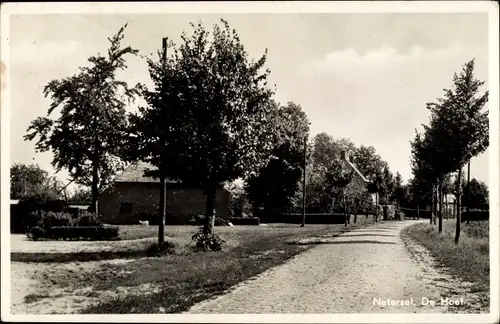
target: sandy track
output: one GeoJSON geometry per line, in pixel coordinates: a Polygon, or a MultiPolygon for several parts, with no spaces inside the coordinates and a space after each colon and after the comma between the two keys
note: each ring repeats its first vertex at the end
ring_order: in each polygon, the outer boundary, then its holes
{"type": "Polygon", "coordinates": [[[415,223],[415,221],[405,221],[378,224],[368,228],[353,230],[334,238],[317,238],[314,243],[324,243],[299,255],[282,265],[267,271],[253,279],[238,285],[225,295],[195,305],[187,312],[194,313],[377,313],[383,312],[396,313],[470,313],[487,312],[487,309],[481,309],[480,297],[467,293],[469,285],[453,278],[443,269],[438,269],[434,261],[424,248],[407,239],[403,240],[400,236],[401,228],[415,223]],[[464,298],[464,305],[451,307],[439,305],[442,297],[464,298]],[[374,298],[382,300],[413,300],[413,305],[380,305],[374,302],[374,298]],[[436,301],[435,306],[421,304],[423,298],[436,301]]]}

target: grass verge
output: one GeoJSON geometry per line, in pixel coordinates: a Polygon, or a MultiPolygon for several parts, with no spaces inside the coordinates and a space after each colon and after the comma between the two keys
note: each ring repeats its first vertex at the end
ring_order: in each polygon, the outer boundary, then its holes
{"type": "Polygon", "coordinates": [[[107,265],[102,273],[119,273],[126,274],[112,279],[103,276],[98,281],[94,275],[93,290],[108,290],[122,286],[137,286],[149,283],[161,284],[160,290],[146,295],[131,295],[104,300],[83,310],[82,313],[93,314],[122,314],[135,313],[150,314],[162,312],[167,313],[176,313],[184,311],[194,304],[210,297],[224,293],[227,289],[291,258],[297,254],[312,247],[288,243],[293,240],[328,234],[334,236],[346,231],[364,226],[372,222],[361,217],[357,224],[351,224],[346,228],[342,225],[309,225],[304,228],[294,226],[262,227],[250,226],[246,227],[222,228],[218,232],[226,241],[228,246],[224,252],[196,252],[186,255],[170,255],[161,257],[140,259],[121,265],[107,265]]]}
{"type": "Polygon", "coordinates": [[[470,224],[462,223],[462,229],[459,243],[455,244],[454,240],[455,234],[455,220],[443,220],[443,232],[439,235],[435,227],[425,223],[420,223],[404,228],[402,234],[407,235],[414,239],[428,249],[433,257],[442,265],[450,269],[450,272],[463,280],[468,281],[474,284],[473,289],[477,291],[489,291],[490,281],[489,246],[489,232],[488,221],[472,222],[470,224]]]}

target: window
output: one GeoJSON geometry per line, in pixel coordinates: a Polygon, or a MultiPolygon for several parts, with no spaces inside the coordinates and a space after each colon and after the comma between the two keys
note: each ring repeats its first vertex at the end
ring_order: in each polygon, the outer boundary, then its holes
{"type": "Polygon", "coordinates": [[[132,213],[133,203],[126,202],[122,202],[120,208],[120,214],[130,214],[132,213]]]}

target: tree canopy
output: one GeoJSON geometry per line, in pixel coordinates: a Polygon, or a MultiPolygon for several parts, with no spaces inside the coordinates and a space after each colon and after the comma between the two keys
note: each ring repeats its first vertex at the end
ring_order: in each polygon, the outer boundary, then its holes
{"type": "Polygon", "coordinates": [[[109,39],[110,45],[107,56],[96,55],[88,59],[90,66],[81,67],[78,74],[58,80],[51,81],[44,87],[44,94],[52,100],[46,117],[39,117],[32,121],[24,138],[29,141],[38,138],[35,147],[38,152],[52,151],[53,155],[52,164],[56,170],[67,169],[70,175],[78,184],[92,186],[92,207],[95,208],[100,189],[107,185],[116,171],[121,167],[121,149],[123,145],[126,128],[126,105],[139,94],[137,86],[130,89],[126,82],[117,79],[116,75],[117,71],[125,69],[126,65],[125,56],[136,56],[139,51],[128,46],[124,47],[120,46],[124,36],[125,25],[113,37],[109,39]],[[59,108],[59,117],[54,117],[55,111],[59,108]]]}

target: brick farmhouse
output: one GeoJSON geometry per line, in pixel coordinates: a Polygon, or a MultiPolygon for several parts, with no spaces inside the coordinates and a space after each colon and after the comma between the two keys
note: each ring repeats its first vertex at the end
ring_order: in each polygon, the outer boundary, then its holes
{"type": "MultiPolygon", "coordinates": [[[[114,184],[100,195],[98,209],[104,223],[111,224],[139,224],[139,220],[149,220],[150,224],[157,224],[158,220],[160,183],[159,179],[145,176],[145,170],[154,170],[153,166],[143,162],[139,162],[130,165],[114,179],[114,184]]],[[[184,187],[180,182],[167,179],[167,190],[166,194],[167,204],[166,224],[186,224],[193,215],[205,213],[206,197],[201,189],[193,188],[184,187]]],[[[217,216],[227,218],[229,214],[229,206],[230,192],[221,187],[217,190],[215,206],[217,216]]]]}

